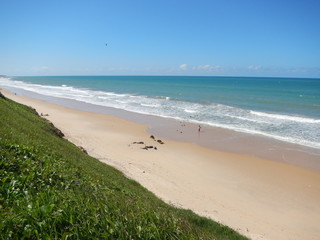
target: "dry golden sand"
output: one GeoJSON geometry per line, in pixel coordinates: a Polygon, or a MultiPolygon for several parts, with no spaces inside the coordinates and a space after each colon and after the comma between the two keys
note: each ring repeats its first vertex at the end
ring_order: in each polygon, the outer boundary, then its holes
{"type": "Polygon", "coordinates": [[[35,108],[39,114],[48,114],[47,118],[65,134],[66,138],[75,144],[86,149],[89,154],[122,171],[129,177],[135,180],[164,200],[179,207],[190,209],[199,214],[213,219],[229,226],[241,233],[253,239],[267,239],[278,240],[288,239],[320,240],[320,173],[279,162],[261,159],[244,155],[221,152],[205,148],[189,143],[184,143],[161,139],[166,144],[160,144],[154,141],[146,132],[147,126],[138,124],[115,117],[106,115],[81,111],[30,98],[15,95],[7,91],[2,90],[4,95],[16,101],[35,108]],[[153,149],[145,150],[141,149],[144,145],[131,143],[140,141],[157,147],[157,151],[153,149]]]}

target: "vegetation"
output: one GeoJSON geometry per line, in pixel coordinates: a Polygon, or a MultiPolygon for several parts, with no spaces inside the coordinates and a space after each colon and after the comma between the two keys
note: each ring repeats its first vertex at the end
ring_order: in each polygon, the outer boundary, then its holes
{"type": "Polygon", "coordinates": [[[247,239],[234,231],[213,221],[196,215],[190,211],[178,209],[164,203],[136,182],[127,178],[119,171],[85,154],[77,147],[61,137],[59,131],[51,124],[41,117],[32,109],[0,96],[0,239],[125,239],[247,239]]]}

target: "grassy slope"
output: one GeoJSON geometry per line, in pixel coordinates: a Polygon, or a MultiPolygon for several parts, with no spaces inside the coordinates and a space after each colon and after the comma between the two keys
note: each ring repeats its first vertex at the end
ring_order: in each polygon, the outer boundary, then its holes
{"type": "Polygon", "coordinates": [[[122,173],[111,167],[104,164],[80,151],[76,146],[56,135],[53,126],[37,115],[35,111],[30,108],[0,97],[0,239],[246,239],[230,229],[210,220],[196,215],[189,211],[174,208],[164,203],[134,181],[126,178],[122,173]]]}

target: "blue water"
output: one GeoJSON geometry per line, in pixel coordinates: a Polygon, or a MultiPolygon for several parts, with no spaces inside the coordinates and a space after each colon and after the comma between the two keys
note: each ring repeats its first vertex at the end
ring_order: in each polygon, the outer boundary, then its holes
{"type": "Polygon", "coordinates": [[[60,76],[58,77],[22,77],[0,78],[0,87],[14,87],[50,96],[68,98],[99,105],[117,108],[140,113],[173,118],[184,121],[220,127],[253,134],[258,134],[284,141],[320,149],[320,79],[270,78],[224,77],[197,77],[167,76],[60,76]]]}

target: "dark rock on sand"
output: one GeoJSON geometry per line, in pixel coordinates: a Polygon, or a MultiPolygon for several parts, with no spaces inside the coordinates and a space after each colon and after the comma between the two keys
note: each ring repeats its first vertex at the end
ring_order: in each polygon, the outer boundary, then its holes
{"type": "Polygon", "coordinates": [[[157,150],[157,148],[153,146],[146,146],[141,149],[147,150],[149,149],[153,149],[157,150]]]}
{"type": "Polygon", "coordinates": [[[161,140],[157,140],[158,143],[163,144],[165,143],[161,140]]]}

